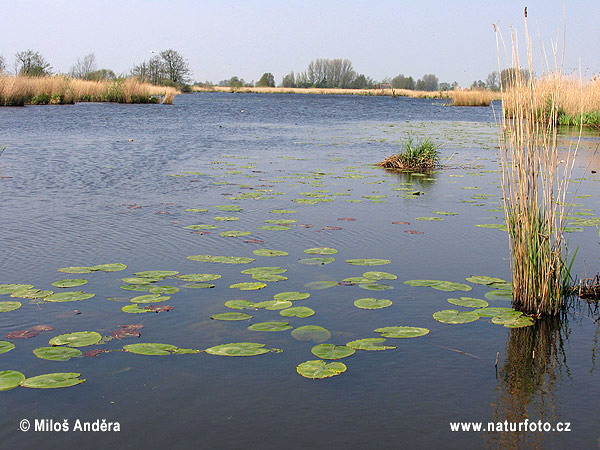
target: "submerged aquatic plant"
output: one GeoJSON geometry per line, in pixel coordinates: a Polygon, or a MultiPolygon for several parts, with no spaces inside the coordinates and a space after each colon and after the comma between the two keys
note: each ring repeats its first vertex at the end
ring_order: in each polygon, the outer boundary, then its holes
{"type": "Polygon", "coordinates": [[[438,148],[431,139],[426,138],[422,141],[415,140],[409,135],[407,140],[403,144],[403,151],[397,154],[390,156],[377,164],[378,166],[391,169],[417,171],[429,171],[434,169],[439,166],[440,160],[438,148]]]}
{"type": "MultiPolygon", "coordinates": [[[[554,69],[546,77],[545,83],[551,83],[551,103],[544,116],[540,117],[537,111],[544,107],[536,94],[541,81],[533,76],[532,51],[525,20],[529,70],[511,70],[510,80],[502,87],[504,98],[499,135],[505,219],[510,239],[511,263],[513,286],[513,307],[535,316],[559,314],[563,303],[563,297],[567,293],[570,279],[570,268],[568,264],[566,243],[563,235],[566,223],[565,198],[577,148],[570,148],[559,157],[559,149],[557,143],[557,119],[562,77],[555,50],[554,55],[554,69]]],[[[512,32],[512,67],[520,68],[516,32],[512,32]]]]}

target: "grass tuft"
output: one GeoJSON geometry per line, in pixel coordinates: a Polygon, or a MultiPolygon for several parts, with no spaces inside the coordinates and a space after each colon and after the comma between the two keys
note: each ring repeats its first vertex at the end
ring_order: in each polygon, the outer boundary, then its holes
{"type": "Polygon", "coordinates": [[[438,148],[431,139],[427,138],[422,141],[414,141],[411,135],[403,144],[403,152],[390,156],[376,165],[378,166],[390,169],[422,172],[432,170],[439,166],[440,161],[438,148]]]}

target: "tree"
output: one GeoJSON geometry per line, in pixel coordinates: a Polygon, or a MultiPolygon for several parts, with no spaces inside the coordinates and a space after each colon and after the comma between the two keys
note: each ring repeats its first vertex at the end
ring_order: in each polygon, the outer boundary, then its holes
{"type": "Polygon", "coordinates": [[[52,67],[39,52],[28,49],[28,50],[16,53],[15,56],[15,73],[18,75],[29,76],[33,77],[46,76],[51,74],[52,67]]]}
{"type": "Polygon", "coordinates": [[[85,79],[88,80],[94,81],[113,80],[117,78],[115,74],[112,70],[108,69],[99,69],[89,73],[88,74],[85,79]]]}
{"type": "Polygon", "coordinates": [[[526,69],[508,68],[502,70],[500,74],[501,86],[503,90],[509,89],[516,84],[526,84],[529,80],[529,73],[526,69]]]}
{"type": "Polygon", "coordinates": [[[6,69],[6,65],[4,57],[1,54],[0,57],[0,75],[2,75],[6,69]]]}
{"type": "Polygon", "coordinates": [[[96,70],[96,63],[95,54],[91,53],[83,57],[83,59],[77,58],[76,64],[70,68],[69,75],[74,78],[88,79],[89,74],[96,70]]]}
{"type": "Polygon", "coordinates": [[[434,91],[438,90],[439,80],[435,75],[431,74],[425,74],[422,78],[417,81],[416,86],[416,90],[429,91],[434,91]]]}
{"type": "Polygon", "coordinates": [[[264,73],[257,83],[256,84],[257,86],[262,87],[275,87],[275,83],[274,76],[270,73],[264,73]]]}
{"type": "Polygon", "coordinates": [[[500,87],[499,85],[500,81],[499,75],[497,71],[494,71],[489,74],[488,75],[486,79],[486,88],[493,91],[497,91],[501,88],[500,87]]]}
{"type": "Polygon", "coordinates": [[[295,77],[293,71],[290,72],[290,73],[284,76],[282,82],[282,86],[288,88],[292,88],[296,87],[295,77]]]}
{"type": "Polygon", "coordinates": [[[160,53],[166,78],[173,83],[183,84],[189,81],[189,75],[191,72],[187,61],[176,51],[171,48],[160,53]]]}
{"type": "Polygon", "coordinates": [[[471,90],[485,90],[486,86],[486,82],[485,84],[482,80],[476,80],[475,82],[474,80],[470,87],[471,90]]]}
{"type": "Polygon", "coordinates": [[[400,74],[392,79],[391,81],[392,87],[399,89],[415,90],[415,82],[414,80],[411,76],[407,77],[403,76],[405,75],[400,74]]]}

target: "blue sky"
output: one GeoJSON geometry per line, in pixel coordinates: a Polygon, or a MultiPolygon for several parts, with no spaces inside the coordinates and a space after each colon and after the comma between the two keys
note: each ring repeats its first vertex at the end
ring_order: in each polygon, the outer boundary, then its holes
{"type": "MultiPolygon", "coordinates": [[[[196,0],[119,0],[87,1],[67,0],[0,0],[3,18],[0,33],[0,53],[12,69],[15,52],[31,48],[43,54],[57,72],[67,72],[78,58],[94,52],[99,67],[109,68],[118,73],[127,73],[134,64],[150,58],[153,52],[173,48],[188,60],[194,80],[217,82],[235,75],[247,81],[258,80],[264,72],[272,72],[277,83],[291,70],[303,71],[314,58],[346,58],[352,61],[355,70],[377,80],[402,74],[418,78],[427,73],[435,73],[441,81],[456,81],[465,88],[498,67],[495,35],[491,24],[496,23],[509,43],[511,25],[515,26],[524,44],[523,9],[528,6],[528,24],[537,60],[540,53],[540,38],[550,55],[553,41],[563,43],[563,6],[566,10],[567,29],[565,72],[577,70],[580,64],[585,79],[600,71],[600,0],[537,0],[533,1],[443,0],[348,0],[342,1],[314,0],[196,0]]],[[[536,71],[542,70],[538,60],[536,71]]]]}

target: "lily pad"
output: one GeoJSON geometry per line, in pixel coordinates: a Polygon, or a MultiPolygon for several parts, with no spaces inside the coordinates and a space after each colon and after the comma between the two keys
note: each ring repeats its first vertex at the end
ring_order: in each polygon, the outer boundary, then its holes
{"type": "Polygon", "coordinates": [[[216,225],[212,224],[194,224],[196,225],[191,225],[183,227],[186,229],[197,230],[212,230],[220,228],[216,225]]]}
{"type": "Polygon", "coordinates": [[[264,348],[265,344],[244,342],[239,343],[234,343],[224,344],[212,347],[205,350],[207,354],[222,356],[254,356],[267,353],[271,350],[264,348]]]}
{"type": "Polygon", "coordinates": [[[403,283],[413,286],[426,286],[431,287],[437,290],[443,291],[450,292],[458,290],[463,291],[469,291],[473,289],[466,284],[448,281],[440,280],[408,280],[403,283]]]}
{"type": "Polygon", "coordinates": [[[125,277],[127,278],[122,278],[121,281],[122,281],[129,284],[140,285],[145,285],[156,282],[160,280],[160,278],[155,278],[135,277],[125,277]]]}
{"type": "Polygon", "coordinates": [[[32,285],[22,284],[0,284],[0,294],[8,294],[23,290],[30,289],[31,289],[35,286],[32,285]]]}
{"type": "Polygon", "coordinates": [[[293,219],[268,219],[264,221],[266,222],[265,223],[281,225],[286,225],[293,224],[297,222],[297,220],[293,219]]]}
{"type": "Polygon", "coordinates": [[[256,309],[255,305],[251,302],[246,300],[230,300],[224,303],[225,306],[231,309],[243,310],[244,309],[256,309]]]}
{"type": "Polygon", "coordinates": [[[432,211],[432,213],[440,215],[451,216],[457,215],[459,214],[455,212],[445,211],[432,211]]]}
{"type": "Polygon", "coordinates": [[[342,280],[345,283],[358,284],[363,283],[370,283],[374,281],[375,280],[363,277],[349,277],[342,280]]]}
{"type": "Polygon", "coordinates": [[[449,298],[447,301],[452,304],[459,306],[467,307],[472,308],[483,308],[488,306],[490,304],[484,300],[479,299],[475,298],[465,297],[458,298],[449,298]]]}
{"type": "Polygon", "coordinates": [[[167,344],[155,343],[137,343],[135,344],[130,344],[123,347],[124,350],[132,353],[144,355],[168,355],[178,349],[177,347],[172,345],[167,344]]]}
{"type": "Polygon", "coordinates": [[[6,370],[4,371],[0,371],[0,391],[10,390],[18,386],[25,380],[25,376],[21,372],[10,370],[6,370]]]}
{"type": "Polygon", "coordinates": [[[365,272],[362,276],[365,278],[372,280],[379,280],[383,279],[390,280],[394,280],[398,278],[396,275],[390,273],[377,271],[368,271],[370,272],[365,272]]]}
{"type": "Polygon", "coordinates": [[[206,208],[188,208],[183,210],[186,212],[206,212],[210,211],[206,208]]]}
{"type": "Polygon", "coordinates": [[[297,262],[304,264],[311,265],[323,265],[331,263],[335,261],[336,260],[332,257],[315,257],[311,258],[307,258],[301,259],[297,262]]]}
{"type": "Polygon", "coordinates": [[[179,272],[177,271],[154,270],[153,270],[151,271],[145,271],[133,273],[136,277],[145,278],[162,278],[179,274],[179,272]]]}
{"type": "Polygon", "coordinates": [[[375,332],[382,333],[382,337],[391,338],[413,338],[422,336],[428,334],[430,330],[426,328],[403,326],[394,326],[390,327],[385,327],[379,328],[374,330],[375,332]]]}
{"type": "Polygon", "coordinates": [[[14,292],[9,296],[15,298],[35,299],[39,299],[44,298],[53,294],[54,292],[50,290],[41,290],[33,288],[34,289],[30,289],[19,291],[14,292]]]}
{"type": "Polygon", "coordinates": [[[187,288],[210,288],[214,288],[215,286],[214,284],[206,283],[188,283],[190,284],[186,284],[182,287],[187,288]]]}
{"type": "Polygon", "coordinates": [[[252,258],[242,257],[215,256],[207,255],[194,255],[186,258],[194,261],[209,262],[217,263],[234,264],[244,264],[252,262],[256,260],[252,258]]]}
{"type": "Polygon", "coordinates": [[[265,301],[252,304],[256,308],[264,308],[267,310],[280,310],[288,308],[293,305],[291,301],[285,301],[272,300],[268,301],[265,301]]]}
{"type": "Polygon", "coordinates": [[[347,343],[346,346],[357,350],[376,351],[392,349],[397,348],[394,346],[383,345],[381,344],[387,340],[384,338],[366,338],[352,341],[347,343]]]}
{"type": "Polygon", "coordinates": [[[152,294],[173,294],[178,292],[179,288],[172,286],[154,286],[149,288],[149,292],[152,294]]]}
{"type": "Polygon", "coordinates": [[[72,291],[68,292],[56,293],[49,296],[44,299],[47,302],[64,302],[79,301],[91,298],[95,296],[95,294],[86,293],[82,291],[72,291]]]}
{"type": "Polygon", "coordinates": [[[287,280],[288,278],[284,276],[271,273],[260,273],[252,275],[252,278],[258,280],[258,281],[269,282],[274,282],[287,280]]]}
{"type": "Polygon", "coordinates": [[[506,300],[511,301],[513,298],[513,294],[512,289],[499,289],[497,290],[493,290],[488,292],[483,296],[489,300],[506,300]]]}
{"type": "Polygon", "coordinates": [[[287,214],[296,213],[298,212],[294,210],[284,209],[275,209],[270,211],[271,213],[280,214],[287,214]]]}
{"type": "Polygon", "coordinates": [[[313,290],[320,290],[330,288],[336,286],[337,286],[338,283],[334,281],[316,281],[314,282],[310,282],[305,284],[304,287],[313,290]]]}
{"type": "Polygon", "coordinates": [[[287,272],[287,269],[283,269],[280,267],[269,266],[271,267],[255,267],[241,271],[242,274],[248,274],[252,275],[261,274],[279,274],[287,272]]]}
{"type": "Polygon", "coordinates": [[[508,307],[488,307],[484,308],[477,309],[473,311],[483,317],[494,317],[507,316],[518,317],[522,315],[521,311],[517,311],[512,308],[508,307]]]}
{"type": "Polygon", "coordinates": [[[442,217],[417,217],[414,219],[422,221],[441,221],[445,219],[442,217]]]}
{"type": "Polygon", "coordinates": [[[218,217],[213,217],[214,220],[221,221],[238,221],[239,219],[239,217],[231,216],[216,216],[218,217]]]}
{"type": "Polygon", "coordinates": [[[292,291],[290,292],[282,292],[274,295],[274,299],[278,301],[293,301],[306,299],[310,297],[310,293],[301,293],[296,291],[292,291]]]}
{"type": "Polygon", "coordinates": [[[392,301],[385,299],[365,298],[354,301],[354,305],[359,308],[364,309],[379,309],[391,306],[392,305],[392,301]]]}
{"type": "Polygon", "coordinates": [[[254,324],[248,327],[249,330],[256,331],[271,332],[284,331],[294,328],[287,322],[283,322],[273,321],[271,322],[263,322],[254,324]]]}
{"type": "Polygon", "coordinates": [[[143,295],[135,297],[130,300],[133,303],[153,303],[165,301],[170,299],[172,297],[168,296],[162,296],[159,294],[151,294],[147,295],[143,295]]]}
{"type": "Polygon", "coordinates": [[[356,350],[345,345],[337,346],[333,344],[320,344],[315,346],[311,350],[312,353],[319,358],[327,360],[335,360],[344,358],[353,355],[356,350]]]}
{"type": "Polygon", "coordinates": [[[15,301],[2,301],[4,302],[0,302],[0,312],[6,312],[13,311],[20,308],[22,306],[21,302],[15,301]]]}
{"type": "Polygon", "coordinates": [[[267,284],[262,282],[243,282],[241,283],[237,283],[230,285],[230,288],[236,288],[242,290],[256,290],[261,289],[267,286],[267,284]]]}
{"type": "Polygon", "coordinates": [[[217,205],[213,207],[220,211],[234,212],[238,212],[243,210],[242,208],[236,205],[217,205]]]}
{"type": "Polygon", "coordinates": [[[218,234],[222,235],[220,236],[229,237],[239,237],[251,235],[252,233],[248,231],[224,231],[218,234]]]}
{"type": "Polygon", "coordinates": [[[466,277],[466,281],[469,281],[470,283],[486,285],[490,285],[496,283],[506,283],[506,281],[502,279],[493,277],[485,276],[472,276],[467,278],[466,277]]]}
{"type": "Polygon", "coordinates": [[[65,280],[61,280],[51,283],[51,284],[56,287],[63,288],[75,287],[83,285],[87,283],[88,281],[84,279],[63,279],[65,280]]]}
{"type": "Polygon", "coordinates": [[[312,341],[316,343],[324,342],[331,338],[331,333],[327,329],[320,326],[312,325],[305,325],[307,326],[302,326],[295,329],[291,332],[292,337],[300,341],[312,341]]]}
{"type": "Polygon", "coordinates": [[[349,264],[363,266],[368,266],[383,265],[391,263],[391,260],[383,259],[372,259],[374,258],[368,259],[363,258],[361,259],[350,259],[345,261],[349,263],[349,264]]]}
{"type": "Polygon", "coordinates": [[[530,317],[521,315],[522,316],[516,316],[504,315],[502,316],[497,316],[492,318],[492,323],[502,325],[508,328],[519,328],[534,325],[534,319],[530,317]]]}
{"type": "Polygon", "coordinates": [[[6,341],[0,341],[0,354],[8,352],[13,349],[15,348],[15,345],[13,343],[6,341]]]}
{"type": "Polygon", "coordinates": [[[203,282],[215,280],[221,278],[221,275],[215,274],[211,274],[200,273],[196,274],[178,275],[177,278],[183,280],[183,281],[194,282],[203,282]]]}
{"type": "Polygon", "coordinates": [[[144,292],[149,291],[150,287],[147,285],[136,285],[130,284],[132,285],[128,285],[120,286],[120,289],[139,292],[144,292]]]}
{"type": "Polygon", "coordinates": [[[343,363],[337,362],[326,363],[324,360],[314,360],[302,363],[297,366],[297,372],[303,377],[311,379],[319,379],[331,377],[338,375],[346,371],[347,367],[343,363]]]}
{"type": "Polygon", "coordinates": [[[318,247],[314,248],[304,249],[304,253],[310,254],[329,255],[338,253],[338,250],[328,247],[318,247]]]}
{"type": "Polygon", "coordinates": [[[55,337],[49,340],[49,344],[53,346],[58,346],[67,344],[70,347],[82,347],[92,345],[97,343],[103,338],[99,333],[90,331],[83,331],[81,332],[76,332],[64,334],[55,337]]]}
{"type": "Polygon", "coordinates": [[[78,378],[82,374],[78,373],[50,373],[25,379],[20,384],[21,386],[29,388],[55,388],[70,387],[84,382],[87,380],[78,378]]]}
{"type": "Polygon", "coordinates": [[[253,251],[254,254],[258,256],[274,257],[275,256],[284,256],[288,255],[288,252],[278,250],[262,249],[258,249],[253,251]]]}
{"type": "Polygon", "coordinates": [[[369,283],[361,283],[363,284],[359,284],[359,287],[363,289],[370,290],[379,291],[395,289],[393,287],[385,284],[369,283]]]}
{"type": "Polygon", "coordinates": [[[280,231],[290,230],[291,228],[286,226],[280,225],[266,225],[264,226],[258,226],[257,229],[261,230],[280,231]]]}
{"type": "Polygon", "coordinates": [[[433,316],[434,319],[440,322],[448,324],[460,324],[472,322],[478,320],[480,316],[475,312],[471,311],[459,312],[455,310],[442,310],[434,313],[433,316]]]}
{"type": "Polygon", "coordinates": [[[140,308],[138,304],[136,303],[134,304],[130,304],[125,306],[121,308],[122,311],[126,313],[144,313],[149,312],[149,310],[144,308],[140,308]]]}
{"type": "Polygon", "coordinates": [[[301,306],[299,307],[293,307],[281,310],[280,311],[280,315],[287,317],[297,317],[302,318],[309,317],[315,314],[315,311],[310,308],[301,306]]]}
{"type": "Polygon", "coordinates": [[[127,265],[120,263],[111,263],[109,264],[102,264],[91,267],[94,271],[113,272],[121,271],[126,269],[127,265]]]}
{"type": "Polygon", "coordinates": [[[33,350],[33,352],[38,358],[57,361],[68,361],[72,357],[76,357],[81,356],[82,352],[78,349],[65,347],[41,347],[33,350]]]}
{"type": "Polygon", "coordinates": [[[92,267],[78,266],[70,266],[72,267],[59,268],[58,270],[59,272],[68,273],[74,274],[91,273],[96,270],[92,267]]]}
{"type": "Polygon", "coordinates": [[[236,313],[232,312],[230,313],[223,313],[217,314],[210,316],[211,319],[215,320],[232,321],[250,320],[253,316],[250,315],[245,313],[236,313]]]}

